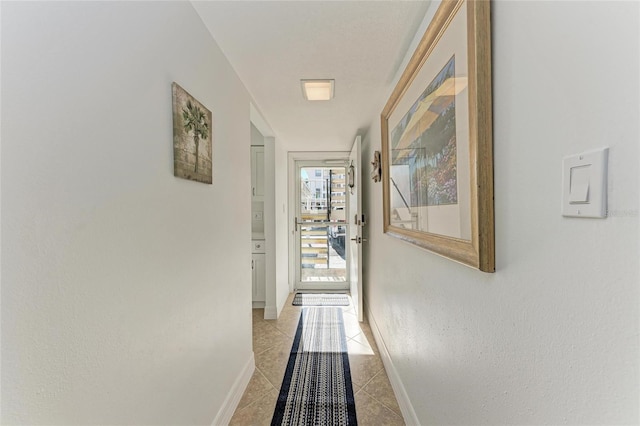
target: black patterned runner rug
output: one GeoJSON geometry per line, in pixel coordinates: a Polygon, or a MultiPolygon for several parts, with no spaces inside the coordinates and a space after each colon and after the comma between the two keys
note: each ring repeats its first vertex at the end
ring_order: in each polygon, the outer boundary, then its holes
{"type": "Polygon", "coordinates": [[[354,397],[343,320],[342,309],[333,307],[309,307],[302,309],[301,315],[271,425],[327,425],[357,425],[354,397]]]}
{"type": "Polygon", "coordinates": [[[292,303],[293,306],[349,306],[349,297],[345,294],[329,294],[307,293],[296,293],[292,303]]]}

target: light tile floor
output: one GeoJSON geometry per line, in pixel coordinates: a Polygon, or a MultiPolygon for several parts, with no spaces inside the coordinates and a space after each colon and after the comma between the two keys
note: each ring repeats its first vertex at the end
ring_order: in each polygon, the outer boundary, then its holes
{"type": "MultiPolygon", "coordinates": [[[[298,323],[301,307],[291,305],[293,294],[289,298],[278,320],[264,320],[264,309],[253,309],[253,348],[255,356],[256,369],[231,420],[230,425],[270,425],[298,323]]],[[[369,325],[358,321],[353,306],[343,307],[351,374],[356,404],[356,412],[359,425],[404,425],[404,421],[383,365],[369,325]]]]}

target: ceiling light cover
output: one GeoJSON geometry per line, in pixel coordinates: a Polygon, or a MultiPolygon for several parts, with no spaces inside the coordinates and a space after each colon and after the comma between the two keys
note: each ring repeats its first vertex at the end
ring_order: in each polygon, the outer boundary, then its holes
{"type": "Polygon", "coordinates": [[[319,100],[329,100],[333,98],[334,94],[334,79],[325,79],[321,80],[317,79],[312,80],[308,80],[302,79],[301,83],[303,95],[306,100],[314,101],[319,100]]]}

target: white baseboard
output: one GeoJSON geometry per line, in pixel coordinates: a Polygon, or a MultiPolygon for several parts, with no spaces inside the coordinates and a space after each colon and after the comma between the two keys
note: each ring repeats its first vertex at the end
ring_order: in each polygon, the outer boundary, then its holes
{"type": "Polygon", "coordinates": [[[212,423],[212,426],[219,426],[228,425],[253,374],[255,369],[254,353],[252,351],[250,358],[241,372],[235,381],[222,406],[212,423]]]}
{"type": "Polygon", "coordinates": [[[264,317],[266,319],[277,319],[278,314],[276,306],[265,306],[264,317]]]}
{"type": "Polygon", "coordinates": [[[258,302],[254,301],[253,303],[252,301],[252,309],[266,308],[265,307],[265,303],[264,301],[258,302]]]}
{"type": "Polygon", "coordinates": [[[372,314],[367,305],[366,313],[371,329],[388,377],[394,392],[405,422],[409,426],[419,426],[420,422],[411,403],[405,388],[393,364],[392,360],[372,314]]]}

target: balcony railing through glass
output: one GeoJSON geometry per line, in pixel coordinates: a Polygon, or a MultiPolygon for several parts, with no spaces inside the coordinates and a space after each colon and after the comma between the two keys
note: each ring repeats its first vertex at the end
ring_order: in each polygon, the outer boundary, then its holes
{"type": "Polygon", "coordinates": [[[346,281],[346,252],[345,247],[346,229],[345,216],[346,200],[345,167],[305,167],[301,169],[300,244],[301,278],[302,282],[324,281],[346,281]]]}

